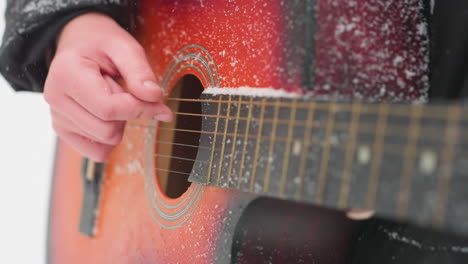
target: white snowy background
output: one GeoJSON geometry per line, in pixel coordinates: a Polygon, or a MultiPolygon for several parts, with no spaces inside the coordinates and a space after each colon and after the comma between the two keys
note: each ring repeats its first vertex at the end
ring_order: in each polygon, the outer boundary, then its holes
{"type": "MultiPolygon", "coordinates": [[[[50,120],[48,107],[42,98],[42,94],[24,93],[15,93],[0,76],[0,231],[0,263],[13,263],[26,264],[45,263],[45,255],[49,194],[51,180],[55,139],[50,120]]],[[[0,30],[3,34],[5,24],[3,17],[6,1],[1,0],[0,5],[0,30]]]]}

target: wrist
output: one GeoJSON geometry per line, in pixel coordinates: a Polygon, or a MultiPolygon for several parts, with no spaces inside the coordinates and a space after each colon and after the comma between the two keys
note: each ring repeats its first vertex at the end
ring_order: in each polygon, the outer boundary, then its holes
{"type": "Polygon", "coordinates": [[[56,50],[57,52],[70,45],[77,44],[77,41],[88,40],[85,37],[90,35],[99,30],[100,33],[104,32],[105,28],[115,26],[120,27],[112,18],[102,13],[94,12],[90,12],[78,16],[73,19],[63,26],[61,32],[57,35],[56,42],[56,50]]]}

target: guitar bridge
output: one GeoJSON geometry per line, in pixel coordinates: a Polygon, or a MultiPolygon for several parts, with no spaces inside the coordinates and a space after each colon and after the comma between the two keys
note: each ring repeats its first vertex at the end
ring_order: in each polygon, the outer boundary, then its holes
{"type": "Polygon", "coordinates": [[[95,234],[96,227],[95,229],[98,208],[100,195],[101,191],[101,184],[103,179],[104,163],[97,163],[86,158],[84,158],[82,163],[82,167],[81,174],[83,182],[83,198],[82,205],[79,228],[79,232],[89,237],[93,237],[95,234]]]}

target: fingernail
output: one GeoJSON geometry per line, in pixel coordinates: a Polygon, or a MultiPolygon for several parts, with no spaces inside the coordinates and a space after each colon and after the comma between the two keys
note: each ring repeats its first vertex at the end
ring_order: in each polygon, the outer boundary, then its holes
{"type": "Polygon", "coordinates": [[[164,122],[171,122],[172,120],[172,114],[162,113],[163,114],[158,114],[153,117],[154,120],[156,120],[164,122]]]}
{"type": "Polygon", "coordinates": [[[153,89],[159,89],[159,87],[155,82],[151,81],[146,81],[142,84],[146,87],[153,89]]]}
{"type": "Polygon", "coordinates": [[[347,217],[353,220],[366,220],[372,217],[375,213],[374,211],[370,210],[355,210],[347,212],[347,217]]]}

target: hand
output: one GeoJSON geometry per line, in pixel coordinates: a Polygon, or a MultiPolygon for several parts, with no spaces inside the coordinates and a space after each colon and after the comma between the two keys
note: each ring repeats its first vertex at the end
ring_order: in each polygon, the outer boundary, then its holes
{"type": "Polygon", "coordinates": [[[50,105],[54,129],[63,140],[87,157],[99,162],[104,161],[115,145],[121,141],[125,120],[138,119],[155,119],[167,122],[172,121],[172,114],[169,108],[162,103],[163,95],[162,91],[156,83],[156,79],[146,58],[144,50],[134,38],[124,30],[111,18],[101,14],[89,13],[76,18],[65,26],[58,39],[56,54],[51,64],[44,90],[44,97],[50,105]],[[115,80],[123,77],[128,91],[127,93],[115,80]]]}

